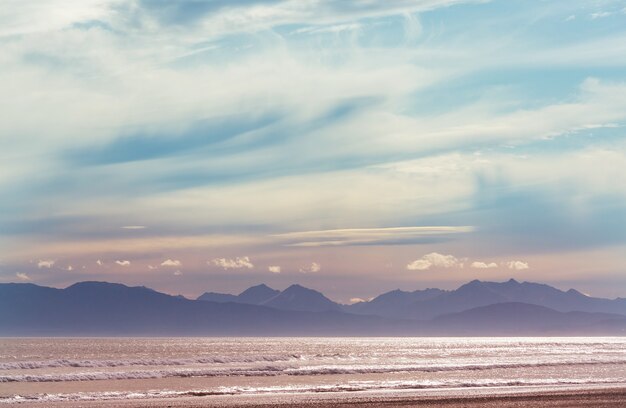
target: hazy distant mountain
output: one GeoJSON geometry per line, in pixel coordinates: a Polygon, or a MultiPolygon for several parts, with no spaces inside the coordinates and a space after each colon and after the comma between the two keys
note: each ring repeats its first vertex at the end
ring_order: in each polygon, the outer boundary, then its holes
{"type": "Polygon", "coordinates": [[[520,283],[512,279],[506,282],[499,283],[493,282],[484,282],[476,280],[463,285],[456,290],[444,293],[434,298],[418,301],[411,305],[409,313],[403,316],[427,320],[443,314],[458,312],[472,308],[498,303],[517,302],[532,304],[543,306],[564,312],[575,311],[614,313],[626,314],[626,302],[620,299],[612,300],[588,297],[574,290],[562,291],[547,285],[527,282],[520,283]]]}
{"type": "Polygon", "coordinates": [[[626,334],[626,316],[615,314],[579,312],[561,312],[542,306],[515,302],[488,305],[456,313],[443,315],[432,320],[430,327],[433,332],[461,335],[537,335],[560,334],[592,335],[601,333],[626,334]]]}
{"type": "Polygon", "coordinates": [[[613,300],[589,297],[573,289],[562,291],[548,285],[528,282],[521,283],[513,279],[505,282],[484,282],[475,280],[461,286],[457,290],[447,291],[436,289],[430,289],[408,292],[397,290],[383,294],[368,302],[363,302],[343,307],[345,311],[358,314],[368,314],[386,317],[424,320],[428,320],[441,315],[499,303],[518,302],[543,306],[562,312],[579,311],[626,314],[626,300],[620,298],[613,300]]]}
{"type": "Polygon", "coordinates": [[[295,284],[289,287],[274,297],[263,303],[264,305],[284,310],[309,311],[317,312],[332,311],[337,311],[341,310],[341,306],[327,298],[320,292],[295,284]]]}
{"type": "Polygon", "coordinates": [[[198,300],[216,302],[221,303],[230,302],[241,303],[245,303],[240,301],[236,295],[211,292],[205,292],[196,299],[198,300]]]}
{"type": "Polygon", "coordinates": [[[238,295],[226,294],[211,292],[206,292],[197,298],[197,300],[210,301],[223,303],[224,302],[230,302],[252,304],[259,305],[274,297],[281,292],[271,288],[264,284],[259,284],[261,285],[254,286],[247,289],[238,295]]]}
{"type": "Polygon", "coordinates": [[[260,305],[281,293],[280,291],[271,288],[264,284],[259,284],[261,285],[254,286],[247,289],[238,295],[237,297],[240,302],[260,305]]]}
{"type": "Polygon", "coordinates": [[[230,302],[262,305],[283,310],[308,311],[318,312],[327,311],[339,311],[343,308],[338,304],[327,298],[320,292],[298,285],[293,285],[282,291],[273,289],[264,284],[260,284],[249,288],[237,296],[229,294],[209,293],[205,293],[198,298],[198,300],[221,302],[230,302]]]}
{"type": "Polygon", "coordinates": [[[354,304],[344,306],[344,310],[351,313],[376,315],[380,316],[396,318],[408,318],[412,316],[412,306],[415,302],[419,301],[432,299],[447,292],[440,289],[434,289],[430,288],[423,290],[417,290],[412,292],[408,292],[400,290],[396,290],[382,294],[368,302],[361,302],[354,304]]]}
{"type": "Polygon", "coordinates": [[[309,336],[340,335],[378,335],[415,333],[417,326],[412,322],[391,321],[376,317],[352,315],[335,311],[322,313],[287,311],[256,305],[190,300],[164,294],[142,287],[128,287],[124,285],[101,282],[81,282],[64,289],[47,288],[31,284],[0,284],[0,335],[266,335],[305,335],[309,336]]]}
{"type": "Polygon", "coordinates": [[[393,291],[382,295],[362,307],[392,316],[403,308],[420,313],[420,317],[439,315],[427,321],[406,320],[341,312],[341,306],[316,291],[295,284],[280,293],[264,285],[253,287],[234,297],[238,302],[221,302],[186,299],[180,296],[171,296],[143,287],[135,287],[103,282],[81,282],[64,289],[47,288],[31,284],[0,284],[0,335],[208,335],[309,336],[364,335],[371,336],[390,335],[559,335],[626,335],[626,313],[620,314],[582,311],[564,312],[540,305],[508,300],[512,298],[522,298],[556,305],[563,308],[572,307],[602,308],[622,310],[624,299],[613,300],[590,298],[575,291],[563,292],[545,285],[512,281],[501,283],[473,281],[450,292],[434,289],[412,292],[393,291]],[[241,303],[241,298],[264,305],[241,303]]]}

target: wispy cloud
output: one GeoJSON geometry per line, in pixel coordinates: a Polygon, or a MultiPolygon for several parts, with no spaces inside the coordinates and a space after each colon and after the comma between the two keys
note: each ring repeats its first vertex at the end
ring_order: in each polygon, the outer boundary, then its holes
{"type": "Polygon", "coordinates": [[[614,14],[613,12],[605,11],[599,11],[601,12],[596,12],[591,14],[591,18],[594,20],[596,19],[608,17],[614,14]]]}
{"type": "Polygon", "coordinates": [[[215,265],[220,267],[226,270],[229,269],[243,269],[241,268],[252,269],[254,266],[247,255],[243,257],[237,257],[233,259],[223,258],[217,258],[207,262],[207,263],[215,265]]]}
{"type": "Polygon", "coordinates": [[[115,263],[120,266],[126,267],[131,265],[131,262],[127,260],[116,260],[115,263]]]}
{"type": "Polygon", "coordinates": [[[473,231],[473,227],[469,226],[417,226],[415,227],[395,227],[373,228],[359,228],[324,230],[293,232],[274,235],[278,239],[285,242],[287,246],[304,247],[333,246],[376,244],[381,245],[405,242],[413,242],[434,237],[440,237],[463,233],[467,233],[473,231]]]}
{"type": "Polygon", "coordinates": [[[32,281],[32,278],[27,275],[26,273],[19,272],[15,274],[16,278],[21,281],[32,281]]]}
{"type": "Polygon", "coordinates": [[[123,229],[132,230],[139,230],[147,228],[145,227],[147,226],[134,225],[130,225],[128,226],[124,226],[120,227],[123,229]]]}

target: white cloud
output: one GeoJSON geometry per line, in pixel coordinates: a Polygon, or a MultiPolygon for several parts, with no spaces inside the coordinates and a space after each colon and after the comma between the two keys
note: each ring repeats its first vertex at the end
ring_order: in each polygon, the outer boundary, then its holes
{"type": "Polygon", "coordinates": [[[32,277],[31,279],[26,273],[17,272],[15,276],[20,280],[23,281],[32,281],[32,277]]]}
{"type": "Polygon", "coordinates": [[[591,18],[595,20],[595,19],[604,18],[612,15],[613,14],[612,12],[602,11],[600,12],[592,13],[591,16],[591,18]]]}
{"type": "Polygon", "coordinates": [[[242,257],[238,257],[234,259],[221,258],[217,258],[210,261],[208,263],[218,266],[226,270],[229,269],[239,269],[246,268],[250,269],[254,267],[249,258],[249,257],[246,256],[242,257]]]}
{"type": "Polygon", "coordinates": [[[518,261],[512,261],[506,262],[506,266],[510,269],[519,270],[524,270],[529,269],[529,264],[526,262],[521,261],[517,260],[518,261]]]}
{"type": "Polygon", "coordinates": [[[269,272],[277,274],[281,273],[281,266],[273,265],[271,266],[269,266],[268,269],[269,272]]]}
{"type": "Polygon", "coordinates": [[[117,260],[114,262],[118,265],[123,266],[128,266],[132,263],[130,261],[126,260],[117,260]]]}
{"type": "Polygon", "coordinates": [[[470,267],[476,269],[489,269],[496,268],[499,266],[494,262],[488,263],[477,261],[471,263],[470,267]]]}
{"type": "Polygon", "coordinates": [[[132,225],[128,226],[123,226],[120,228],[124,229],[131,230],[138,230],[147,228],[144,226],[135,225],[132,225]]]}
{"type": "Polygon", "coordinates": [[[362,302],[366,302],[366,300],[361,298],[355,297],[356,298],[351,298],[349,301],[350,304],[360,303],[362,302]]]}
{"type": "Polygon", "coordinates": [[[53,260],[39,260],[37,264],[38,268],[46,268],[50,269],[53,265],[54,267],[55,261],[53,260]]]}
{"type": "Polygon", "coordinates": [[[99,258],[96,262],[97,265],[99,266],[103,266],[104,264],[99,258]]]}
{"type": "Polygon", "coordinates": [[[178,260],[176,260],[168,259],[161,263],[161,266],[174,267],[178,267],[182,265],[180,261],[178,260]]]}
{"type": "Polygon", "coordinates": [[[175,276],[179,276],[183,275],[183,274],[180,270],[176,270],[173,274],[175,276]]]}
{"type": "Polygon", "coordinates": [[[320,264],[316,262],[312,262],[311,264],[298,270],[302,273],[315,273],[320,271],[321,270],[321,266],[320,264]]]}
{"type": "Polygon", "coordinates": [[[158,266],[148,265],[148,269],[151,270],[159,269],[158,268],[158,266]]]}
{"type": "Polygon", "coordinates": [[[68,265],[66,269],[68,271],[73,271],[73,269],[74,269],[72,265],[68,265]]]}
{"type": "Polygon", "coordinates": [[[410,263],[405,267],[409,270],[427,270],[433,267],[438,268],[443,268],[462,267],[463,263],[457,258],[452,255],[446,255],[434,252],[425,255],[421,258],[410,263]]]}
{"type": "Polygon", "coordinates": [[[358,23],[349,23],[347,24],[340,24],[322,27],[307,27],[299,29],[293,32],[296,34],[309,34],[332,33],[339,33],[347,31],[352,31],[360,29],[362,25],[358,23]]]}
{"type": "Polygon", "coordinates": [[[576,19],[576,16],[575,15],[571,15],[569,16],[564,20],[567,21],[571,21],[576,19]]]}

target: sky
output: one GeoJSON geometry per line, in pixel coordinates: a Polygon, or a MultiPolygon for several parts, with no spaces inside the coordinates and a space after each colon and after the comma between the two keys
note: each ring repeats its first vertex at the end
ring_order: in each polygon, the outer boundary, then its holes
{"type": "Polygon", "coordinates": [[[511,0],[282,0],[4,0],[0,17],[0,282],[27,282],[60,288],[85,279],[116,282],[194,297],[205,291],[237,293],[261,281],[280,290],[295,282],[321,291],[334,300],[366,299],[391,289],[453,288],[472,279],[538,281],[606,298],[626,295],[626,0],[531,1],[511,0]]]}

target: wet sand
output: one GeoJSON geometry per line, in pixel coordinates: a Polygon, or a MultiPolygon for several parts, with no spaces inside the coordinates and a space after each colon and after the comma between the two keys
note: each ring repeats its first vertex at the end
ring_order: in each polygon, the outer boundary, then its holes
{"type": "Polygon", "coordinates": [[[491,393],[485,389],[480,393],[459,394],[454,396],[433,394],[417,395],[392,393],[388,395],[360,393],[336,395],[317,395],[305,394],[285,396],[251,395],[243,397],[213,396],[190,397],[173,399],[106,401],[43,403],[23,403],[15,405],[26,408],[45,407],[57,408],[64,407],[76,408],[80,407],[91,408],[195,408],[212,407],[283,408],[300,407],[304,408],[359,407],[375,408],[382,407],[438,407],[457,408],[466,407],[509,408],[526,407],[567,408],[587,407],[602,408],[626,406],[626,387],[585,390],[541,391],[526,390],[520,393],[512,393],[502,390],[491,393]]]}

